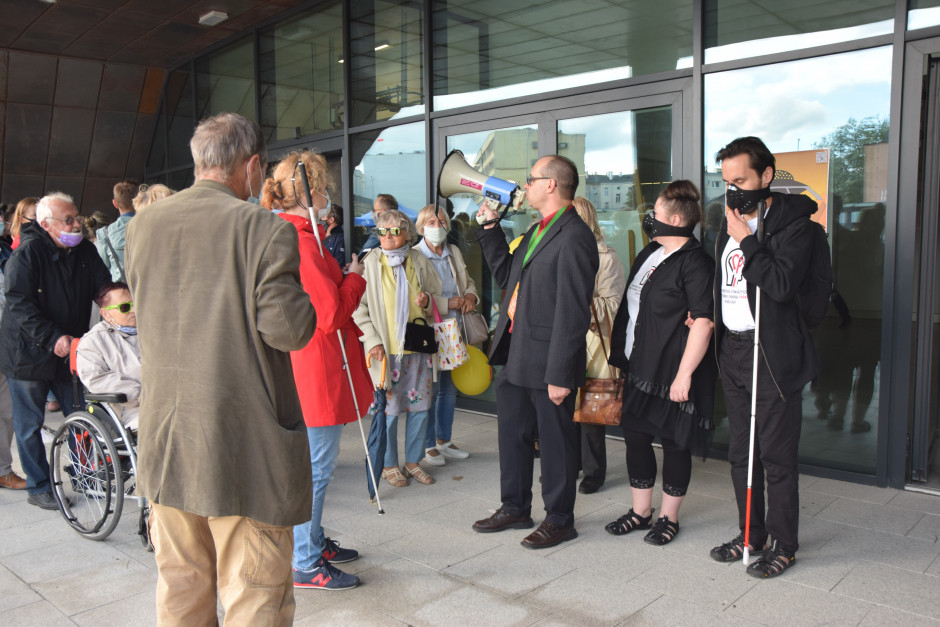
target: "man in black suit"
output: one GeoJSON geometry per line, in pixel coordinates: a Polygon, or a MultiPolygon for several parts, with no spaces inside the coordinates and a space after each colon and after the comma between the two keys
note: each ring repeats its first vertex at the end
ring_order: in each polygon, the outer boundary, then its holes
{"type": "MultiPolygon", "coordinates": [[[[585,383],[586,357],[585,336],[589,326],[592,293],[599,262],[595,238],[571,203],[578,185],[577,166],[564,156],[552,155],[536,161],[526,182],[527,201],[543,218],[527,232],[512,255],[502,230],[495,223],[478,230],[478,239],[494,279],[505,292],[489,358],[491,364],[504,366],[496,381],[502,507],[490,517],[476,522],[472,527],[480,533],[532,528],[531,508],[535,433],[539,434],[541,455],[542,493],[546,516],[540,527],[521,542],[527,548],[546,548],[576,537],[573,514],[578,470],[578,434],[573,418],[577,389],[585,383]]],[[[497,216],[485,204],[479,214],[491,220],[497,216]]]]}

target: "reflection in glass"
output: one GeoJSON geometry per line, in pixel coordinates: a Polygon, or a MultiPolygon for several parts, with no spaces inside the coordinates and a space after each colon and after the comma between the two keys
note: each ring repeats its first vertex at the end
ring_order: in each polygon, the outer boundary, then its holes
{"type": "Polygon", "coordinates": [[[422,113],[424,104],[422,51],[423,43],[423,4],[414,2],[387,0],[358,0],[350,4],[350,21],[351,77],[350,90],[351,106],[350,125],[354,126],[422,113]]]}
{"type": "Polygon", "coordinates": [[[792,5],[777,3],[741,2],[737,0],[705,0],[705,23],[704,28],[705,64],[795,50],[893,33],[894,0],[872,0],[865,2],[854,0],[840,0],[792,5]]]}
{"type": "Polygon", "coordinates": [[[166,169],[166,154],[167,148],[166,135],[167,131],[166,114],[166,106],[161,102],[161,106],[158,111],[154,128],[152,143],[148,155],[146,167],[146,172],[157,172],[166,169]]]}
{"type": "Polygon", "coordinates": [[[286,21],[260,34],[261,124],[269,143],[342,128],[344,115],[342,4],[337,2],[328,7],[319,7],[313,12],[286,21]]]}
{"type": "Polygon", "coordinates": [[[643,216],[651,208],[659,194],[672,179],[672,110],[669,106],[563,120],[558,121],[558,153],[573,160],[579,169],[581,184],[577,193],[591,201],[597,209],[599,222],[608,245],[614,249],[628,272],[636,256],[649,241],[640,226],[643,216]]]}
{"type": "Polygon", "coordinates": [[[909,0],[909,8],[907,28],[910,30],[934,26],[940,24],[940,0],[909,0]]]}
{"type": "Polygon", "coordinates": [[[366,240],[374,225],[371,214],[375,197],[381,193],[393,194],[399,204],[399,208],[414,220],[419,210],[427,203],[427,156],[425,146],[425,125],[421,122],[393,127],[388,129],[351,135],[352,163],[356,164],[353,172],[352,245],[348,250],[358,252],[366,240]]]}
{"type": "Polygon", "coordinates": [[[234,112],[252,120],[256,119],[254,68],[254,49],[251,36],[196,60],[197,119],[202,119],[224,112],[234,112]]]}
{"type": "Polygon", "coordinates": [[[433,0],[434,108],[439,110],[667,71],[690,66],[692,51],[692,0],[664,0],[654,3],[643,0],[613,0],[588,7],[580,0],[558,0],[540,3],[505,3],[497,9],[492,5],[446,0],[433,0]]]}
{"type": "Polygon", "coordinates": [[[189,148],[189,142],[195,127],[191,76],[189,72],[184,70],[178,70],[170,73],[164,91],[166,113],[169,125],[167,159],[167,167],[172,167],[192,163],[192,155],[189,148]]]}
{"type": "MultiPolygon", "coordinates": [[[[778,157],[778,166],[795,153],[818,165],[829,160],[828,179],[802,187],[811,197],[826,185],[829,190],[818,198],[820,209],[814,217],[829,227],[835,287],[842,299],[834,298],[827,319],[813,332],[822,363],[821,375],[803,390],[803,426],[800,447],[800,462],[870,474],[875,471],[880,367],[885,210],[887,191],[887,135],[890,106],[891,48],[880,48],[767,66],[706,75],[704,92],[706,241],[706,249],[712,252],[724,212],[722,173],[713,160],[718,149],[740,135],[758,134],[778,157]]],[[[776,185],[789,185],[792,192],[813,168],[805,165],[803,170],[793,166],[788,174],[779,166],[776,185]]],[[[726,422],[720,419],[715,444],[727,442],[726,422]]]]}

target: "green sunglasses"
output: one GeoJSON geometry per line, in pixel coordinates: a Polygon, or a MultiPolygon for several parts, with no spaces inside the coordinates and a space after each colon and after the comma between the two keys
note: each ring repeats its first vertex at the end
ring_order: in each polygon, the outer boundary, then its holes
{"type": "Polygon", "coordinates": [[[117,309],[123,314],[128,314],[133,308],[135,304],[131,301],[108,306],[101,308],[103,310],[110,310],[117,309]]]}
{"type": "Polygon", "coordinates": [[[403,229],[400,227],[393,227],[389,228],[376,228],[376,231],[379,237],[385,237],[387,234],[396,237],[402,233],[403,229]]]}

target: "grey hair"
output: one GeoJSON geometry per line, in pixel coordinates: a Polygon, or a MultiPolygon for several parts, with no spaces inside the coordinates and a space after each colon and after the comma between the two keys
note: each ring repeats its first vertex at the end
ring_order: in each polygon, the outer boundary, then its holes
{"type": "Polygon", "coordinates": [[[266,164],[266,146],[263,134],[257,123],[234,113],[221,113],[221,114],[202,120],[195,129],[190,145],[194,161],[194,173],[197,178],[211,170],[217,170],[227,178],[233,173],[235,167],[248,160],[256,154],[260,157],[262,166],[266,164]]]}
{"type": "Polygon", "coordinates": [[[407,236],[407,243],[412,244],[416,242],[418,238],[415,227],[410,218],[404,213],[399,210],[387,210],[380,213],[376,219],[376,227],[387,228],[396,227],[400,227],[405,229],[407,236]]]}
{"type": "Polygon", "coordinates": [[[41,198],[37,204],[36,209],[36,222],[40,224],[52,217],[52,205],[54,200],[58,200],[76,206],[72,196],[62,192],[50,192],[41,198]]]}
{"type": "Polygon", "coordinates": [[[424,224],[433,216],[437,215],[442,224],[445,229],[450,230],[451,224],[445,208],[433,205],[427,205],[419,211],[416,220],[416,228],[419,234],[423,235],[424,224]]]}

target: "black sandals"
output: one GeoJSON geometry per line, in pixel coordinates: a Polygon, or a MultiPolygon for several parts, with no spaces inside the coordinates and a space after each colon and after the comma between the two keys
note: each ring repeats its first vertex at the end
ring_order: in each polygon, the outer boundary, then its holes
{"type": "Polygon", "coordinates": [[[604,529],[610,534],[619,536],[624,535],[636,529],[649,529],[652,525],[652,515],[655,509],[652,509],[650,515],[646,517],[641,517],[631,508],[628,513],[622,516],[615,521],[607,524],[604,529]]]}
{"type": "Polygon", "coordinates": [[[753,577],[762,578],[770,578],[775,577],[781,574],[795,563],[796,558],[794,553],[781,549],[777,540],[773,539],[770,547],[761,558],[747,567],[746,572],[753,577]]]}
{"type": "Polygon", "coordinates": [[[665,516],[659,518],[648,533],[644,538],[644,542],[658,546],[662,546],[668,544],[679,533],[679,523],[671,521],[665,516]]]}
{"type": "MultiPolygon", "coordinates": [[[[744,548],[743,532],[730,541],[712,549],[710,553],[711,558],[720,562],[731,562],[743,558],[744,548]]],[[[758,556],[764,553],[764,549],[755,550],[751,549],[750,555],[758,556]]]]}

